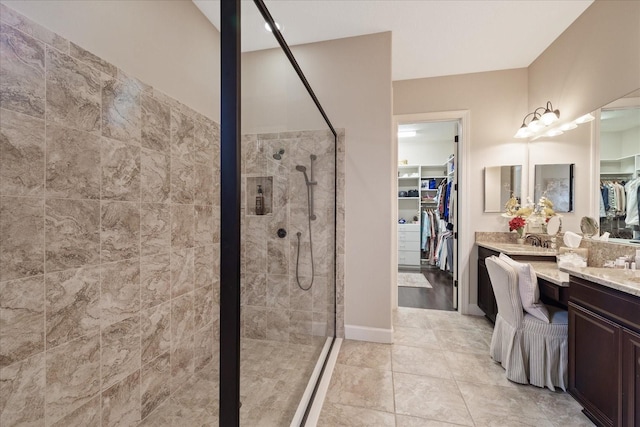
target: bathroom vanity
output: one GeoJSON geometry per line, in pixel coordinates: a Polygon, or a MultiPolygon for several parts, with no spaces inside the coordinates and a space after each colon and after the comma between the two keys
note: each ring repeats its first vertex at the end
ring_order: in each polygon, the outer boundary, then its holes
{"type": "Polygon", "coordinates": [[[586,267],[575,269],[560,269],[570,274],[569,323],[569,392],[584,408],[584,412],[596,425],[632,427],[640,425],[640,271],[586,267]]]}
{"type": "MultiPolygon", "coordinates": [[[[569,315],[569,392],[584,408],[583,412],[598,426],[633,427],[640,425],[640,270],[626,270],[596,267],[572,268],[558,268],[555,260],[556,250],[516,244],[477,241],[478,257],[478,304],[490,320],[495,321],[497,308],[485,261],[487,257],[504,253],[517,260],[531,263],[537,275],[541,298],[547,304],[552,304],[567,308],[569,315]]],[[[625,246],[608,244],[601,252],[610,255],[617,250],[625,251],[625,246]]],[[[594,249],[594,261],[602,257],[594,249]]],[[[593,243],[585,242],[589,247],[593,243]]]]}
{"type": "Polygon", "coordinates": [[[497,311],[497,305],[484,259],[493,255],[497,256],[501,252],[518,261],[531,263],[537,275],[541,298],[545,303],[560,306],[566,308],[568,303],[569,276],[559,271],[556,262],[557,250],[517,244],[490,242],[476,242],[478,249],[478,305],[485,313],[486,317],[495,322],[497,311]]]}

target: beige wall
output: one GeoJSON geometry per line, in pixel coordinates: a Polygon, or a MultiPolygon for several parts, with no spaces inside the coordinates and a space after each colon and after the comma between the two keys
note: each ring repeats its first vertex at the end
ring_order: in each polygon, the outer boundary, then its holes
{"type": "Polygon", "coordinates": [[[391,192],[391,129],[392,107],[391,68],[391,32],[312,44],[294,49],[294,53],[335,127],[346,129],[345,194],[346,265],[345,270],[345,331],[348,338],[350,327],[362,327],[386,330],[392,328],[390,283],[392,271],[392,254],[388,243],[392,238],[389,225],[392,217],[392,206],[388,196],[391,192]]]}
{"type": "Polygon", "coordinates": [[[220,113],[219,101],[220,91],[219,33],[190,0],[132,1],[2,1],[10,7],[113,64],[117,64],[124,72],[130,74],[214,120],[219,121],[220,113]]]}
{"type": "MultiPolygon", "coordinates": [[[[476,231],[503,230],[507,227],[505,219],[496,214],[484,214],[483,168],[487,166],[527,164],[527,144],[513,139],[517,125],[526,113],[527,105],[527,69],[515,69],[511,70],[422,79],[398,81],[393,83],[394,98],[393,105],[393,115],[399,115],[441,111],[470,110],[470,139],[461,143],[468,144],[469,154],[467,161],[470,187],[466,188],[460,184],[461,210],[466,208],[471,220],[471,229],[467,230],[460,229],[459,233],[468,233],[472,236],[476,231]]],[[[469,247],[459,249],[471,254],[469,265],[462,265],[459,274],[469,280],[469,303],[475,303],[477,299],[476,284],[476,257],[471,237],[469,247]]],[[[523,179],[523,188],[527,185],[523,179]]]]}
{"type": "Polygon", "coordinates": [[[596,0],[573,24],[550,45],[529,67],[529,109],[544,105],[548,100],[561,110],[561,120],[573,120],[635,90],[640,88],[640,1],[630,1],[596,0]]]}

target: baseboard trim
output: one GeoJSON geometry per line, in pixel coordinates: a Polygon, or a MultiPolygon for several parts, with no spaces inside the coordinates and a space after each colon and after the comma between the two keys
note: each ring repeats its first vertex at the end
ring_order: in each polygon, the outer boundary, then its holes
{"type": "Polygon", "coordinates": [[[380,343],[389,344],[393,343],[393,329],[385,329],[351,325],[345,325],[345,338],[347,339],[380,343]]]}
{"type": "Polygon", "coordinates": [[[479,308],[480,307],[476,304],[468,304],[467,307],[467,313],[462,313],[464,314],[471,315],[484,316],[485,314],[483,310],[479,308]]]}

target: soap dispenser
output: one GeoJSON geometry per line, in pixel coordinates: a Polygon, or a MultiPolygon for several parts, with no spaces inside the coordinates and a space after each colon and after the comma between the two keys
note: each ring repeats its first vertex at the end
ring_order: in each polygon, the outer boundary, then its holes
{"type": "Polygon", "coordinates": [[[264,200],[264,196],[263,192],[262,187],[261,185],[257,185],[257,193],[255,205],[255,214],[258,215],[264,215],[265,213],[264,200]]]}

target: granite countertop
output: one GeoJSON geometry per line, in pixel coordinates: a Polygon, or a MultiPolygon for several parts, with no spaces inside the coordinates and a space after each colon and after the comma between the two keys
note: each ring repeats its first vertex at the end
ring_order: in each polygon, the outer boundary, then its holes
{"type": "Polygon", "coordinates": [[[562,287],[569,287],[569,274],[565,272],[559,270],[556,262],[550,261],[529,261],[535,272],[538,277],[547,281],[555,284],[562,287]]]}
{"type": "Polygon", "coordinates": [[[504,253],[507,255],[539,256],[554,256],[558,254],[557,249],[544,248],[540,247],[536,247],[529,244],[524,244],[504,243],[496,242],[476,241],[476,244],[485,248],[504,253]]]}
{"type": "Polygon", "coordinates": [[[636,296],[640,296],[640,270],[620,269],[592,267],[561,267],[560,271],[614,289],[636,296]]]}

